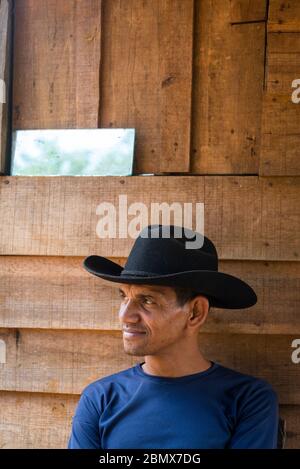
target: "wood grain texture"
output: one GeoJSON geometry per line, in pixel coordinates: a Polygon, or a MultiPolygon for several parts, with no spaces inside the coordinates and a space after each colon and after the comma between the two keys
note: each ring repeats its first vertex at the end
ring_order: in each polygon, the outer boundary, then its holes
{"type": "Polygon", "coordinates": [[[191,107],[193,27],[193,0],[147,0],[142,2],[138,0],[106,0],[103,5],[103,60],[101,66],[101,100],[99,121],[101,127],[136,127],[135,173],[185,172],[189,170],[190,127],[191,107]]]}
{"type": "Polygon", "coordinates": [[[292,87],[293,80],[300,78],[299,74],[300,62],[300,30],[299,33],[268,33],[266,81],[266,89],[263,100],[262,127],[262,136],[259,173],[264,176],[280,176],[289,175],[293,176],[300,175],[300,131],[299,127],[300,117],[300,103],[296,103],[292,101],[292,93],[299,89],[300,85],[292,87]]]}
{"type": "Polygon", "coordinates": [[[35,449],[40,448],[66,448],[71,428],[71,420],[78,400],[78,396],[60,395],[44,395],[37,393],[28,393],[0,392],[0,404],[1,408],[0,419],[0,449],[27,448],[35,449]]]}
{"type": "Polygon", "coordinates": [[[265,25],[263,21],[265,17],[266,2],[218,1],[205,0],[196,2],[195,43],[192,126],[191,169],[192,173],[221,174],[258,173],[258,158],[260,143],[260,121],[264,71],[265,25]]]}
{"type": "Polygon", "coordinates": [[[268,31],[273,32],[300,32],[300,4],[298,0],[269,0],[268,31]]]}
{"type": "MultiPolygon", "coordinates": [[[[34,449],[41,448],[66,448],[71,430],[71,423],[75,408],[78,401],[78,396],[48,394],[30,393],[8,392],[2,391],[0,394],[0,404],[2,411],[0,414],[0,449],[25,448],[30,448],[34,449]]],[[[300,417],[300,406],[290,406],[282,405],[280,408],[280,414],[286,421],[287,438],[285,448],[300,448],[300,435],[299,431],[300,417]]]]}
{"type": "Polygon", "coordinates": [[[49,330],[29,329],[1,329],[0,338],[6,343],[6,364],[0,364],[0,390],[10,390],[72,394],[80,394],[85,386],[97,379],[119,370],[127,368],[139,361],[137,357],[128,356],[124,353],[121,332],[49,330]]]}
{"type": "Polygon", "coordinates": [[[71,0],[66,2],[59,0],[23,0],[16,2],[15,18],[14,87],[13,85],[14,102],[13,125],[15,129],[54,128],[98,128],[99,91],[100,42],[101,28],[101,0],[71,0]]]}
{"type": "MultiPolygon", "coordinates": [[[[6,363],[0,365],[0,382],[1,390],[12,391],[40,392],[72,394],[80,394],[85,386],[95,380],[131,366],[142,361],[144,357],[135,357],[125,354],[121,332],[115,331],[78,331],[56,330],[22,329],[0,329],[0,339],[6,343],[6,363]]],[[[296,335],[213,334],[202,332],[199,335],[199,346],[206,357],[236,370],[266,379],[273,385],[278,394],[281,404],[300,404],[300,380],[299,365],[293,363],[290,356],[294,350],[291,345],[296,335]]]]}
{"type": "MultiPolygon", "coordinates": [[[[99,330],[120,330],[118,315],[120,300],[117,289],[117,284],[103,282],[98,278],[86,272],[82,265],[83,258],[79,257],[0,256],[0,327],[19,328],[99,330]]],[[[211,309],[203,331],[223,333],[288,334],[300,333],[300,318],[298,308],[300,300],[300,262],[220,261],[219,270],[239,277],[248,282],[257,293],[258,301],[253,308],[245,310],[233,310],[211,309]]],[[[110,258],[115,262],[123,266],[127,258],[110,258]]]]}
{"type": "MultiPolygon", "coordinates": [[[[0,178],[0,254],[57,255],[83,256],[93,254],[97,254],[109,257],[126,257],[135,241],[132,237],[123,238],[117,237],[100,238],[96,232],[97,224],[102,217],[95,212],[101,202],[111,202],[116,209],[117,227],[119,229],[119,213],[126,214],[127,210],[119,210],[119,195],[127,195],[127,209],[135,202],[143,202],[148,209],[148,218],[152,224],[151,211],[155,208],[152,203],[168,203],[179,202],[182,211],[185,203],[192,203],[193,227],[195,227],[196,203],[204,203],[205,213],[204,221],[205,233],[216,245],[220,259],[283,260],[299,260],[300,250],[299,230],[300,220],[300,178],[260,178],[253,176],[238,177],[206,176],[176,176],[90,177],[6,177],[0,178]]],[[[135,215],[128,214],[128,222],[133,222],[135,215]]],[[[141,230],[137,224],[137,233],[141,230]]]]}

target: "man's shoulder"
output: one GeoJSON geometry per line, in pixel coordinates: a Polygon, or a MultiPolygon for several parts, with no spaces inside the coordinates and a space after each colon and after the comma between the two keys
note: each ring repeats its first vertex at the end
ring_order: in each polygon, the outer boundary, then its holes
{"type": "Polygon", "coordinates": [[[219,364],[219,377],[222,382],[230,387],[234,392],[234,389],[237,393],[250,394],[257,393],[264,394],[270,398],[277,399],[277,394],[275,390],[268,380],[264,378],[256,376],[228,367],[219,364]]]}

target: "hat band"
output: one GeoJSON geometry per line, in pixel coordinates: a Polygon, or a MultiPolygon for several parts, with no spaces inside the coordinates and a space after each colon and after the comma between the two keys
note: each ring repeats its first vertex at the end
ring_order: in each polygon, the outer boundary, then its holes
{"type": "Polygon", "coordinates": [[[162,275],[154,272],[145,271],[129,270],[124,270],[126,269],[122,270],[121,275],[136,276],[143,276],[141,277],[148,276],[160,276],[162,275]]]}

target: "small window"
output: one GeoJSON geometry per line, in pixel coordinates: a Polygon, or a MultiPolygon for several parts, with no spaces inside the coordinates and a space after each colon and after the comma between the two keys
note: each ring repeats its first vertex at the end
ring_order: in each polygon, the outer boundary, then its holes
{"type": "Polygon", "coordinates": [[[70,175],[79,176],[91,176],[95,175],[102,176],[121,176],[132,175],[133,167],[134,147],[135,129],[45,129],[41,130],[15,130],[12,135],[11,175],[42,176],[70,175]]]}

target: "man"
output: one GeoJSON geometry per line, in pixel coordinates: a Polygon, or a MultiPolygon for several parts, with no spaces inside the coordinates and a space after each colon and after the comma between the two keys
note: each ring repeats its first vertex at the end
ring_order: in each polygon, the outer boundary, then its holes
{"type": "Polygon", "coordinates": [[[110,282],[119,289],[121,300],[119,316],[122,328],[124,352],[129,355],[144,357],[144,361],[129,368],[97,380],[86,387],[81,395],[72,424],[68,448],[192,448],[200,449],[229,448],[276,448],[278,424],[278,404],[276,392],[266,381],[231,369],[205,358],[199,348],[199,332],[207,317],[210,307],[230,309],[251,307],[257,300],[256,294],[250,286],[236,277],[218,271],[218,256],[215,246],[206,236],[202,237],[203,245],[196,249],[187,249],[187,242],[201,234],[185,229],[179,238],[173,225],[149,225],[140,233],[133,246],[124,268],[104,257],[90,256],[84,260],[84,266],[90,273],[110,282]],[[168,229],[169,236],[164,235],[168,229]]]}

